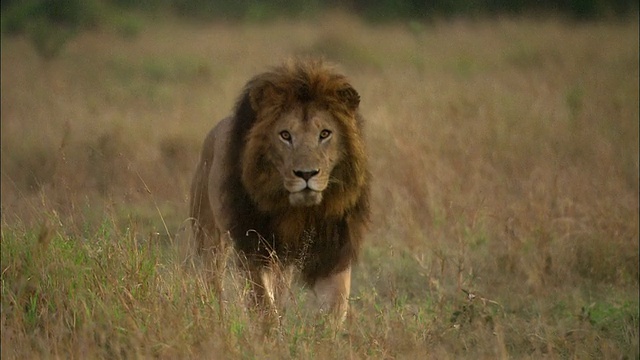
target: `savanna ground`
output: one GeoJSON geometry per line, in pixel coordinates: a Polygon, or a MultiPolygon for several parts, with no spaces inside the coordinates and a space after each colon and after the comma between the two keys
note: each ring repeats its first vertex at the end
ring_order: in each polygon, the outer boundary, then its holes
{"type": "Polygon", "coordinates": [[[43,61],[25,36],[3,36],[1,48],[2,249],[1,352],[2,358],[423,358],[638,358],[638,250],[638,104],[638,20],[575,23],[554,19],[504,19],[368,25],[350,17],[334,13],[312,21],[285,21],[260,24],[192,24],[170,19],[142,18],[138,35],[104,27],[73,38],[57,57],[43,61]],[[342,332],[330,332],[309,309],[314,301],[297,288],[280,327],[265,335],[244,306],[245,282],[228,270],[221,302],[200,265],[185,258],[184,247],[189,185],[206,131],[230,111],[244,83],[253,75],[295,54],[316,54],[339,63],[361,95],[373,176],[373,215],[364,251],[354,274],[350,315],[342,332]]]}

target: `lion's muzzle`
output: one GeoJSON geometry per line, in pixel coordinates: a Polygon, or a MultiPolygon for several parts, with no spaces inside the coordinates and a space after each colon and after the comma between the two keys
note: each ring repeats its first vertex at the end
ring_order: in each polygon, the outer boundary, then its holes
{"type": "Polygon", "coordinates": [[[289,197],[290,204],[294,206],[311,206],[319,204],[322,200],[322,192],[326,187],[326,183],[320,173],[320,170],[314,169],[312,170],[294,170],[293,173],[294,177],[292,177],[286,181],[286,189],[290,192],[289,197]]]}

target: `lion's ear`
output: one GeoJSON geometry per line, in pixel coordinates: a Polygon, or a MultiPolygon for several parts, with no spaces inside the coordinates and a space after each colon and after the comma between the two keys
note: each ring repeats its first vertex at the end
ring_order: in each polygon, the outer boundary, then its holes
{"type": "Polygon", "coordinates": [[[279,94],[271,82],[267,81],[261,81],[250,88],[249,93],[249,97],[252,109],[257,112],[261,108],[262,108],[267,100],[273,99],[279,94]]]}
{"type": "Polygon", "coordinates": [[[337,91],[339,97],[351,110],[355,110],[358,108],[360,101],[360,97],[358,93],[354,88],[349,85],[348,86],[337,91]]]}

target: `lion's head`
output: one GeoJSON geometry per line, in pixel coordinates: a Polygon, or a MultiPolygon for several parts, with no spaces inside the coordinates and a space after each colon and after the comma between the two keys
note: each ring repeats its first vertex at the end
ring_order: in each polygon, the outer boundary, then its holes
{"type": "Polygon", "coordinates": [[[248,86],[249,99],[256,116],[255,122],[245,138],[246,146],[241,158],[242,168],[242,182],[251,197],[261,209],[271,211],[278,208],[320,206],[337,216],[345,209],[354,205],[366,180],[364,148],[357,111],[360,97],[343,76],[337,75],[319,62],[291,62],[253,79],[248,86]]]}

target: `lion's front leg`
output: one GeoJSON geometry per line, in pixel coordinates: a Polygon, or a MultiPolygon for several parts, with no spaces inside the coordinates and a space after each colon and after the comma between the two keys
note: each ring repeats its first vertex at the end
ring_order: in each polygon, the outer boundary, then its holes
{"type": "Polygon", "coordinates": [[[250,296],[251,307],[259,312],[268,319],[277,320],[278,316],[275,300],[275,277],[276,275],[274,269],[270,267],[260,267],[248,270],[251,295],[250,296]]]}
{"type": "Polygon", "coordinates": [[[320,308],[321,313],[330,313],[338,326],[344,322],[348,308],[348,300],[350,292],[351,272],[350,266],[344,270],[325,278],[318,279],[315,283],[313,290],[317,298],[320,308]]]}

